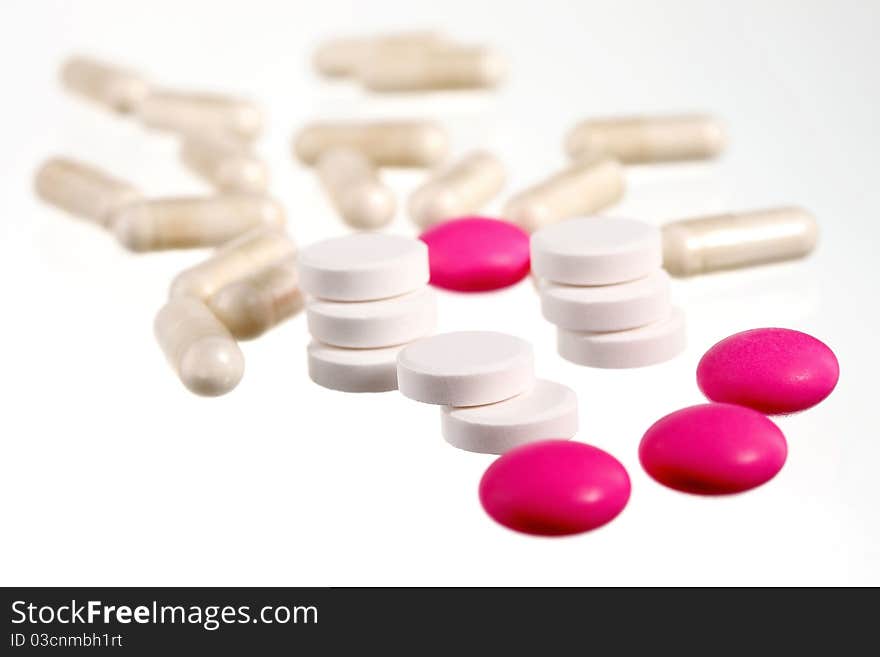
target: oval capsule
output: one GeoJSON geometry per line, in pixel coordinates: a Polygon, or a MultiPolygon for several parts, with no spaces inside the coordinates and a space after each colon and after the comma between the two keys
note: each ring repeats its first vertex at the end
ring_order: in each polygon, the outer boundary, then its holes
{"type": "Polygon", "coordinates": [[[720,122],[713,117],[704,115],[677,115],[679,116],[629,117],[587,120],[578,124],[566,137],[565,146],[569,155],[574,158],[597,154],[607,155],[625,163],[646,163],[713,158],[719,155],[725,146],[725,132],[720,122]]]}
{"type": "Polygon", "coordinates": [[[299,288],[297,271],[295,262],[293,258],[268,267],[257,273],[240,280],[232,282],[223,287],[208,299],[208,306],[217,318],[222,322],[235,338],[240,340],[255,338],[302,310],[304,303],[304,296],[299,288]]]}
{"type": "Polygon", "coordinates": [[[242,99],[217,94],[170,91],[156,91],[149,94],[138,107],[138,117],[145,126],[155,129],[186,135],[227,135],[241,139],[252,140],[261,134],[263,123],[262,111],[253,103],[242,99]]]}
{"type": "Polygon", "coordinates": [[[135,111],[150,92],[149,84],[142,76],[135,72],[85,56],[74,56],[67,59],[62,66],[60,74],[62,85],[72,92],[119,113],[127,113],[135,111]]]}
{"type": "Polygon", "coordinates": [[[818,226],[814,217],[805,210],[795,207],[777,208],[693,218],[668,223],[662,227],[664,253],[663,258],[664,267],[672,276],[683,277],[722,270],[734,269],[769,263],[802,258],[812,252],[818,241],[818,226]]]}
{"type": "Polygon", "coordinates": [[[283,208],[274,200],[263,196],[240,194],[229,194],[205,197],[185,197],[144,200],[125,206],[113,214],[109,223],[117,238],[126,248],[138,252],[200,247],[220,245],[248,231],[262,226],[279,227],[284,226],[285,218],[283,208]]]}
{"type": "Polygon", "coordinates": [[[322,154],[329,150],[337,148],[348,148],[360,151],[377,166],[406,167],[427,167],[437,164],[446,157],[449,147],[449,136],[445,129],[437,123],[429,121],[402,121],[360,122],[319,122],[308,125],[299,132],[294,143],[294,153],[304,164],[314,165],[322,154]]]}
{"type": "Polygon", "coordinates": [[[181,160],[190,170],[221,191],[256,193],[264,193],[268,187],[268,169],[265,163],[253,153],[247,144],[235,139],[220,135],[212,136],[192,136],[183,140],[180,151],[181,160]]]}
{"type": "Polygon", "coordinates": [[[41,199],[74,215],[91,220],[100,225],[106,226],[112,213],[119,208],[141,199],[141,193],[131,185],[102,171],[94,166],[67,158],[53,158],[44,163],[38,170],[35,177],[35,191],[41,199]]]}
{"type": "Polygon", "coordinates": [[[402,54],[395,49],[374,49],[367,56],[359,73],[360,80],[367,89],[378,92],[394,92],[489,88],[497,86],[503,80],[506,70],[505,58],[498,52],[489,48],[442,45],[413,50],[402,54]]]}
{"type": "Polygon", "coordinates": [[[296,252],[296,247],[283,231],[276,228],[262,228],[250,232],[223,246],[205,261],[180,273],[171,284],[170,297],[191,296],[202,299],[206,299],[231,282],[248,277],[271,265],[294,256],[296,252]]]}
{"type": "Polygon", "coordinates": [[[244,358],[237,344],[228,331],[200,299],[188,298],[173,298],[166,303],[157,315],[154,324],[155,336],[167,359],[185,386],[193,393],[205,396],[219,396],[232,390],[241,380],[244,370],[244,358]]]}
{"type": "Polygon", "coordinates": [[[401,56],[407,56],[424,48],[442,43],[442,37],[438,32],[430,30],[421,30],[373,36],[365,36],[345,37],[328,40],[320,44],[316,50],[313,59],[314,68],[322,75],[333,78],[349,77],[355,75],[365,60],[374,51],[392,51],[401,56]]]}
{"type": "Polygon", "coordinates": [[[530,231],[576,216],[592,214],[613,204],[622,198],[625,184],[622,166],[617,161],[606,158],[597,158],[575,164],[513,197],[506,205],[502,213],[505,218],[518,224],[530,231]]]}
{"type": "Polygon", "coordinates": [[[374,166],[364,154],[356,150],[339,148],[330,150],[322,154],[316,164],[316,169],[322,185],[339,213],[348,224],[358,229],[375,229],[387,225],[393,218],[396,208],[396,199],[392,191],[382,183],[374,166]]]}
{"type": "Polygon", "coordinates": [[[505,167],[497,157],[485,151],[478,151],[469,154],[449,168],[432,177],[411,195],[408,206],[410,216],[420,227],[427,228],[441,221],[462,217],[479,211],[495,196],[500,192],[505,183],[506,175],[505,167]]]}

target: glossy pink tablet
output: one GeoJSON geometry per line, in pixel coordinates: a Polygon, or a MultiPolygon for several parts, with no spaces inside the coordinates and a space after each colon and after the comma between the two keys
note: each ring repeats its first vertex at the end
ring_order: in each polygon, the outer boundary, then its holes
{"type": "Polygon", "coordinates": [[[630,495],[630,480],[622,464],[610,454],[586,444],[564,440],[549,440],[527,444],[513,449],[496,460],[486,471],[479,485],[479,495],[482,506],[495,521],[511,529],[528,534],[555,536],[585,532],[606,524],[618,515],[626,505],[630,495]]]}
{"type": "Polygon", "coordinates": [[[475,292],[499,289],[515,284],[528,274],[530,263],[529,236],[524,230],[510,222],[485,217],[465,217],[444,222],[429,228],[419,237],[428,245],[430,266],[430,283],[440,288],[465,292],[475,292]]]}
{"type": "Polygon", "coordinates": [[[824,343],[805,333],[783,328],[761,328],[738,333],[723,340],[708,350],[699,363],[697,370],[698,385],[706,397],[714,401],[743,405],[770,415],[792,413],[810,408],[825,399],[835,389],[839,376],[839,364],[833,352],[824,343]]]}
{"type": "Polygon", "coordinates": [[[642,466],[650,476],[663,485],[684,492],[707,495],[738,493],[764,484],[777,474],[785,462],[787,454],[787,443],[780,429],[764,415],[746,407],[728,404],[709,403],[685,408],[659,419],[645,434],[639,448],[639,456],[642,466]]]}

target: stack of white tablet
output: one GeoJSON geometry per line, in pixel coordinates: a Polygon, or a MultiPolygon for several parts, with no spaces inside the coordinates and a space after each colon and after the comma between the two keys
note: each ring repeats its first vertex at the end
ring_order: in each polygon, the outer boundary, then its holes
{"type": "Polygon", "coordinates": [[[542,312],[545,318],[558,327],[558,351],[563,358],[581,365],[603,368],[627,368],[651,365],[671,359],[683,350],[685,345],[685,324],[683,312],[671,304],[669,277],[662,268],[662,235],[657,227],[634,220],[615,218],[584,217],[570,220],[539,230],[531,237],[531,265],[541,299],[542,312]]]}
{"type": "Polygon", "coordinates": [[[449,443],[464,450],[484,453],[501,454],[521,444],[544,439],[567,439],[574,436],[578,428],[577,399],[572,389],[557,383],[535,378],[533,350],[530,344],[520,338],[496,332],[468,331],[441,334],[417,340],[400,351],[397,364],[399,390],[405,396],[420,402],[442,405],[442,434],[449,443]]]}
{"type": "Polygon", "coordinates": [[[327,388],[349,392],[382,392],[397,389],[396,357],[405,344],[433,332],[436,322],[436,300],[433,292],[427,285],[429,278],[428,252],[425,243],[415,239],[387,234],[361,233],[319,242],[303,250],[299,259],[300,286],[309,297],[306,304],[308,327],[313,339],[308,348],[308,369],[313,381],[327,388]]]}

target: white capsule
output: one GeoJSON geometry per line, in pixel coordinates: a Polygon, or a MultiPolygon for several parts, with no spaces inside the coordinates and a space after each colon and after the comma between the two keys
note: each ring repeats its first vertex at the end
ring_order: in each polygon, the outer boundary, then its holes
{"type": "Polygon", "coordinates": [[[176,92],[177,91],[157,91],[148,95],[138,107],[138,116],[145,126],[159,130],[185,135],[227,135],[234,138],[253,140],[262,132],[263,122],[262,112],[256,105],[249,101],[217,94],[176,92]]]}
{"type": "Polygon", "coordinates": [[[724,147],[726,139],[723,127],[715,117],[703,115],[677,115],[679,116],[631,117],[587,120],[580,123],[567,135],[565,142],[566,150],[571,157],[578,158],[586,155],[603,154],[625,163],[644,163],[712,158],[720,154],[724,147]]]}
{"type": "Polygon", "coordinates": [[[253,153],[248,145],[239,140],[220,135],[213,136],[193,136],[184,139],[181,145],[180,156],[184,164],[192,171],[203,178],[220,191],[263,193],[268,189],[268,169],[265,163],[253,153]]]}
{"type": "Polygon", "coordinates": [[[149,84],[138,73],[87,57],[73,56],[66,60],[62,67],[60,76],[62,83],[67,89],[107,108],[120,113],[134,112],[149,93],[149,84]]]}
{"type": "Polygon", "coordinates": [[[814,217],[805,210],[795,207],[777,208],[693,218],[673,222],[662,226],[664,268],[674,276],[685,276],[801,258],[812,252],[818,241],[818,226],[814,217]]]}
{"type": "Polygon", "coordinates": [[[106,227],[112,213],[117,209],[141,198],[140,192],[129,184],[87,164],[66,158],[53,158],[44,163],[38,170],[35,176],[35,191],[41,199],[77,216],[88,219],[106,227]]]}
{"type": "Polygon", "coordinates": [[[304,164],[314,165],[322,153],[335,148],[350,148],[362,152],[377,166],[406,167],[429,167],[441,162],[447,155],[449,148],[449,136],[445,129],[437,123],[429,121],[399,121],[362,122],[318,122],[308,125],[299,132],[294,141],[294,153],[304,164]]]}
{"type": "Polygon", "coordinates": [[[501,54],[489,48],[441,45],[402,53],[392,49],[374,49],[367,55],[359,72],[359,76],[364,86],[369,90],[381,92],[419,91],[455,89],[474,89],[495,87],[501,82],[506,72],[506,60],[501,54]]]}
{"type": "Polygon", "coordinates": [[[544,181],[518,194],[509,201],[502,212],[504,217],[530,231],[576,216],[593,214],[622,199],[625,185],[623,168],[617,161],[606,158],[597,158],[574,164],[544,181]]]}
{"type": "Polygon", "coordinates": [[[295,262],[292,258],[283,262],[270,266],[263,270],[242,280],[232,282],[223,287],[208,299],[208,306],[237,340],[250,339],[257,337],[302,310],[304,303],[304,297],[298,285],[298,276],[295,262]]]}
{"type": "Polygon", "coordinates": [[[320,156],[316,164],[316,170],[324,188],[339,213],[348,224],[358,229],[376,229],[387,225],[393,218],[396,208],[396,199],[392,191],[382,183],[374,166],[362,152],[351,149],[340,148],[327,151],[320,156]]]}
{"type": "Polygon", "coordinates": [[[170,297],[191,296],[205,300],[230,283],[253,275],[267,267],[294,256],[296,252],[295,244],[280,230],[273,228],[261,228],[246,234],[218,249],[211,257],[199,264],[180,273],[171,284],[170,297]]]}
{"type": "Polygon", "coordinates": [[[432,177],[411,195],[408,206],[409,213],[415,223],[424,228],[444,220],[464,216],[478,211],[503,189],[506,177],[505,167],[498,158],[488,152],[477,151],[467,155],[448,169],[432,177]]]}
{"type": "Polygon", "coordinates": [[[130,250],[137,252],[192,248],[221,245],[251,230],[261,227],[282,227],[286,221],[282,207],[273,199],[263,196],[243,194],[227,194],[204,197],[181,197],[143,200],[123,207],[112,214],[109,224],[120,243],[130,250]]]}
{"type": "Polygon", "coordinates": [[[367,57],[375,50],[383,50],[393,51],[403,56],[443,42],[441,35],[434,31],[424,30],[374,36],[348,37],[333,39],[320,44],[315,53],[313,60],[314,67],[321,74],[327,77],[349,77],[355,75],[367,57]]]}
{"type": "Polygon", "coordinates": [[[154,323],[155,336],[168,361],[186,387],[195,394],[206,396],[217,396],[227,393],[239,383],[244,371],[244,358],[236,342],[222,324],[200,300],[191,298],[175,298],[168,301],[158,313],[154,323]]]}

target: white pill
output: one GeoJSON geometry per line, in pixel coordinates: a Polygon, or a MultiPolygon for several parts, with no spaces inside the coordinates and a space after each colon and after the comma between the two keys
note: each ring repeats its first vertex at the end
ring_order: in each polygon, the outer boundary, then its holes
{"type": "Polygon", "coordinates": [[[138,73],[88,57],[74,56],[66,60],[61,70],[61,82],[67,89],[116,112],[127,113],[136,110],[149,93],[149,85],[138,73]]]}
{"type": "Polygon", "coordinates": [[[624,331],[597,333],[568,331],[560,328],[557,332],[559,354],[568,361],[590,367],[610,369],[643,367],[670,360],[684,350],[686,343],[686,331],[684,313],[675,306],[666,318],[643,327],[624,331]]]}
{"type": "Polygon", "coordinates": [[[379,92],[411,92],[452,89],[468,89],[491,88],[497,86],[505,76],[507,67],[505,58],[498,52],[488,48],[442,44],[403,52],[393,49],[374,49],[368,53],[358,72],[358,76],[366,89],[379,92]]]}
{"type": "Polygon", "coordinates": [[[138,117],[145,126],[155,129],[186,135],[227,135],[233,138],[246,139],[254,139],[261,133],[263,125],[262,111],[250,101],[218,94],[181,92],[173,91],[158,91],[149,94],[138,107],[138,117]]]}
{"type": "Polygon", "coordinates": [[[398,359],[398,385],[402,394],[417,401],[434,404],[457,406],[471,406],[496,403],[527,391],[534,384],[534,359],[531,345],[520,338],[496,332],[467,331],[447,333],[420,339],[404,347],[398,359]]]}
{"type": "Polygon", "coordinates": [[[539,378],[530,390],[501,402],[481,406],[465,407],[443,406],[441,420],[442,433],[447,442],[458,448],[473,452],[492,454],[502,454],[516,447],[530,442],[547,439],[571,439],[578,431],[578,408],[576,394],[569,387],[539,378]]]}
{"type": "Polygon", "coordinates": [[[181,146],[180,155],[182,162],[193,172],[221,191],[256,193],[263,193],[267,190],[269,177],[267,165],[253,153],[249,145],[239,140],[221,135],[193,136],[184,139],[181,146]]]}
{"type": "Polygon", "coordinates": [[[325,240],[312,245],[303,250],[299,259],[300,285],[305,292],[315,297],[336,301],[370,301],[397,296],[416,290],[427,283],[430,277],[427,246],[419,240],[395,235],[368,233],[359,233],[347,236],[325,240]]]}
{"type": "Polygon", "coordinates": [[[402,347],[398,346],[379,349],[346,349],[326,345],[313,341],[308,345],[308,371],[312,381],[326,388],[347,392],[361,393],[366,392],[383,392],[397,389],[397,357],[402,347]]]}
{"type": "Polygon", "coordinates": [[[412,53],[443,42],[442,36],[437,32],[429,30],[414,31],[367,36],[342,37],[328,40],[320,44],[315,53],[313,63],[316,70],[325,77],[349,77],[355,75],[363,65],[365,60],[375,51],[393,52],[400,56],[405,57],[412,53]]]}
{"type": "Polygon", "coordinates": [[[601,332],[625,330],[640,327],[665,318],[671,310],[669,275],[664,271],[659,269],[645,277],[617,285],[589,286],[578,286],[564,285],[541,280],[538,284],[543,316],[558,327],[575,331],[601,332]]]}
{"type": "Polygon", "coordinates": [[[382,300],[351,303],[321,300],[314,300],[309,303],[306,310],[309,332],[318,341],[334,346],[350,348],[379,348],[403,344],[430,334],[435,328],[437,316],[435,293],[427,286],[413,292],[400,296],[382,300]]]}
{"type": "Polygon", "coordinates": [[[224,194],[205,197],[182,197],[144,200],[127,205],[111,215],[109,223],[118,240],[127,248],[137,252],[204,247],[221,245],[251,230],[261,227],[282,227],[286,221],[283,208],[274,200],[264,196],[245,194],[224,194]]]}
{"type": "Polygon", "coordinates": [[[396,208],[396,199],[392,190],[382,183],[374,166],[362,152],[351,149],[339,148],[327,151],[320,156],[316,164],[316,170],[324,188],[339,213],[346,222],[353,227],[361,229],[376,229],[387,225],[393,218],[396,208]]]}
{"type": "Polygon", "coordinates": [[[646,276],[662,266],[662,242],[660,230],[656,226],[630,219],[598,217],[581,217],[544,228],[532,235],[530,245],[532,271],[538,276],[553,282],[574,285],[605,285],[621,283],[646,276]]]}

